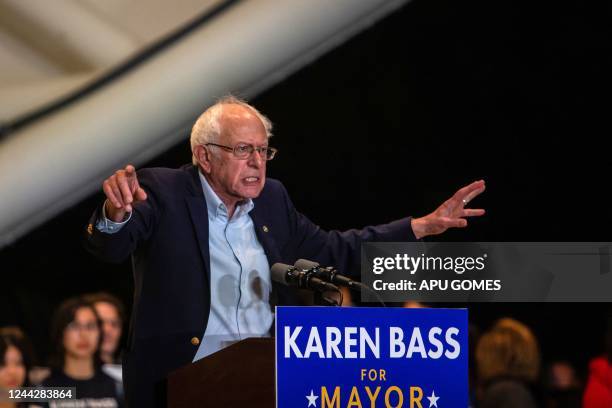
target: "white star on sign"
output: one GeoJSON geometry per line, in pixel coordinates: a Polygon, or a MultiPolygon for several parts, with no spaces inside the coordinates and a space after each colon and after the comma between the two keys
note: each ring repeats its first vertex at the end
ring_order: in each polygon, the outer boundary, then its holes
{"type": "Polygon", "coordinates": [[[429,401],[429,408],[435,407],[438,408],[437,403],[438,399],[440,399],[440,397],[437,397],[434,390],[432,390],[432,394],[431,396],[427,396],[427,398],[429,401]]]}
{"type": "Polygon", "coordinates": [[[318,397],[319,396],[314,395],[312,388],[309,396],[308,394],[306,397],[308,400],[308,407],[312,406],[316,407],[316,401],[318,397]]]}

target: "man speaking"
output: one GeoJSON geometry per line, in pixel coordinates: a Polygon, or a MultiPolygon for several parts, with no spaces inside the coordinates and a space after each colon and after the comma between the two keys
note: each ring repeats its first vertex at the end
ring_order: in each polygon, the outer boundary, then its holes
{"type": "Polygon", "coordinates": [[[484,181],[480,180],[462,188],[433,212],[421,218],[407,218],[382,225],[344,232],[322,230],[295,209],[284,187],[278,180],[266,179],[266,163],[275,157],[277,150],[268,145],[272,123],[253,107],[233,97],[225,97],[205,111],[194,124],[191,135],[192,164],[176,169],[159,168],[143,169],[138,172],[130,164],[102,182],[107,200],[94,212],[87,229],[87,248],[102,260],[120,262],[132,255],[135,285],[134,302],[127,347],[123,361],[126,398],[130,407],[162,407],[166,405],[165,379],[169,372],[215,351],[229,341],[248,337],[268,335],[273,324],[273,304],[296,304],[295,294],[291,289],[271,282],[269,267],[278,262],[292,264],[299,258],[312,259],[324,265],[333,265],[348,275],[359,270],[360,243],[367,241],[411,241],[443,232],[449,228],[467,226],[466,217],[483,215],[485,210],[465,208],[466,204],[485,189],[484,181]]]}

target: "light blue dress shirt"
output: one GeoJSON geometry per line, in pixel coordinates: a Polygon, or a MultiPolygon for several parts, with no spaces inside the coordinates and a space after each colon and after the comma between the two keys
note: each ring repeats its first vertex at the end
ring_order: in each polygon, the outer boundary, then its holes
{"type": "MultiPolygon", "coordinates": [[[[231,219],[228,218],[227,208],[210,186],[204,176],[199,173],[208,210],[209,236],[211,305],[207,327],[193,361],[198,360],[239,340],[250,337],[268,337],[274,318],[269,301],[272,286],[269,265],[264,251],[256,235],[255,228],[249,213],[254,207],[254,203],[249,199],[238,205],[231,219]]],[[[103,209],[103,216],[96,224],[96,229],[106,233],[117,233],[129,220],[130,214],[127,220],[117,223],[107,219],[103,209]]]]}
{"type": "Polygon", "coordinates": [[[268,336],[274,319],[269,300],[272,286],[269,265],[264,251],[256,235],[254,224],[248,213],[254,208],[254,203],[249,199],[238,205],[230,220],[226,207],[210,186],[204,176],[199,173],[208,209],[210,266],[211,276],[211,308],[207,327],[194,361],[206,356],[236,341],[249,337],[257,337],[268,336]]]}

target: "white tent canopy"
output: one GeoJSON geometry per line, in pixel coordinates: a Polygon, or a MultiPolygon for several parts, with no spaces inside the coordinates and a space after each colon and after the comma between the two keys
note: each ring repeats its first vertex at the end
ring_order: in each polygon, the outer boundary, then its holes
{"type": "Polygon", "coordinates": [[[284,0],[250,0],[239,2],[177,42],[102,88],[57,112],[43,118],[0,141],[0,246],[4,246],[100,188],[101,181],[116,169],[128,163],[140,164],[152,158],[178,142],[184,136],[194,120],[214,99],[231,91],[249,97],[254,96],[402,5],[407,0],[284,0]]]}

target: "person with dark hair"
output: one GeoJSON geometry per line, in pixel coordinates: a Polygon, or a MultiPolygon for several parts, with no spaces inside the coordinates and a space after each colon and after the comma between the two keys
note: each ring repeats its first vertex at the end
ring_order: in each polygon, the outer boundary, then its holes
{"type": "Polygon", "coordinates": [[[104,407],[108,408],[121,406],[114,380],[101,371],[100,345],[102,341],[101,328],[101,322],[92,304],[80,297],[75,297],[67,300],[60,305],[53,318],[51,338],[54,349],[51,361],[51,375],[41,384],[45,387],[75,387],[77,399],[52,401],[48,402],[50,408],[72,407],[77,406],[85,408],[92,407],[104,407]]]}
{"type": "Polygon", "coordinates": [[[103,362],[107,364],[120,364],[120,343],[122,332],[123,323],[125,320],[125,313],[123,303],[114,295],[104,292],[99,292],[83,296],[85,300],[93,305],[102,323],[102,333],[103,337],[100,352],[100,356],[103,362]]]}
{"type": "Polygon", "coordinates": [[[123,323],[125,320],[125,313],[123,303],[116,297],[106,292],[96,293],[85,295],[84,299],[93,305],[102,323],[102,341],[100,349],[100,356],[103,363],[102,370],[108,375],[115,380],[118,394],[123,400],[124,396],[122,370],[120,354],[120,342],[122,333],[123,323]]]}
{"type": "MultiPolygon", "coordinates": [[[[28,378],[28,374],[33,362],[31,346],[29,341],[23,332],[18,327],[8,327],[4,328],[0,328],[0,396],[4,396],[8,389],[12,389],[29,385],[28,378]]],[[[0,408],[10,408],[24,406],[19,404],[8,402],[4,403],[0,401],[0,408]]]]}
{"type": "Polygon", "coordinates": [[[589,376],[583,399],[583,408],[607,408],[612,407],[612,315],[608,319],[606,338],[606,351],[605,355],[596,358],[591,361],[589,365],[589,376]]]}

